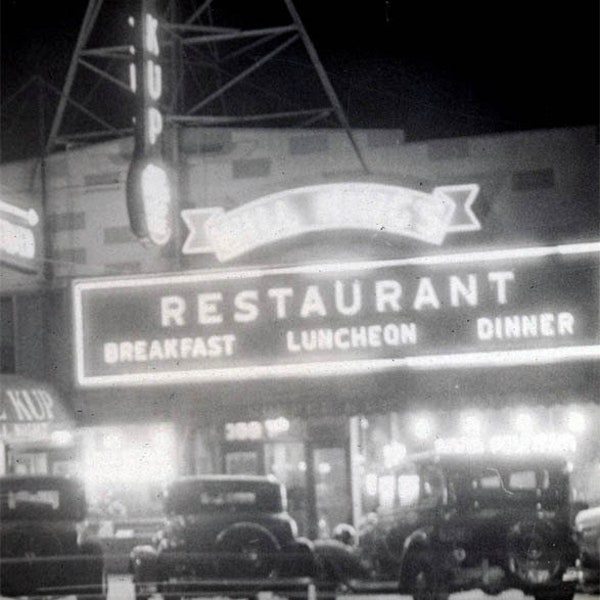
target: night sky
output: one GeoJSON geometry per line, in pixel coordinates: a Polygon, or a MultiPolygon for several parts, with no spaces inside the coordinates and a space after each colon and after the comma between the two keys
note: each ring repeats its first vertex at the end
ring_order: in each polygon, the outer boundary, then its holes
{"type": "MultiPolygon", "coordinates": [[[[464,3],[388,0],[353,2],[346,0],[296,0],[295,4],[353,127],[404,128],[407,141],[521,130],[598,124],[599,86],[598,2],[554,3],[538,2],[464,3]]],[[[47,93],[42,120],[35,85],[15,97],[15,93],[35,75],[61,89],[86,6],[86,1],[33,2],[24,0],[1,0],[2,160],[34,154],[39,146],[39,127],[48,128],[53,111],[52,93],[47,93]]],[[[302,107],[318,102],[319,86],[303,77],[310,69],[310,61],[299,44],[290,56],[279,56],[274,75],[259,72],[258,87],[272,86],[277,107],[293,100],[302,107]]],[[[282,0],[253,2],[214,0],[212,17],[216,23],[261,27],[289,21],[282,0]]],[[[129,0],[106,0],[93,40],[99,45],[127,43],[124,10],[129,0]]],[[[262,101],[256,87],[241,85],[225,110],[257,110],[262,101]]],[[[195,4],[192,0],[179,0],[184,14],[195,4]]],[[[99,94],[109,111],[113,93],[99,94]]]]}

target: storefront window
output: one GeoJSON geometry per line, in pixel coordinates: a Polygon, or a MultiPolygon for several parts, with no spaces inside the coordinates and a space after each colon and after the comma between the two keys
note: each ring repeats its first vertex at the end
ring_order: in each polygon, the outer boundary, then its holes
{"type": "Polygon", "coordinates": [[[228,451],[225,456],[225,473],[233,475],[258,475],[260,471],[259,459],[258,452],[250,450],[251,451],[228,451]]]}
{"type": "Polygon", "coordinates": [[[90,428],[82,432],[83,471],[85,475],[86,491],[91,504],[92,513],[103,519],[127,517],[145,517],[158,515],[162,513],[161,492],[164,485],[177,474],[177,460],[175,436],[172,424],[158,424],[117,426],[90,428]]]}

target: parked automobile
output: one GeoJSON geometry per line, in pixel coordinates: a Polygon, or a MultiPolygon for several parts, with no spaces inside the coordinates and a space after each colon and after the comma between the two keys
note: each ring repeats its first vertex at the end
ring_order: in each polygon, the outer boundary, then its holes
{"type": "Polygon", "coordinates": [[[375,578],[397,580],[401,592],[412,594],[416,598],[446,597],[451,592],[478,588],[489,594],[496,594],[508,588],[517,588],[539,600],[571,600],[575,592],[577,549],[570,526],[570,491],[567,464],[562,459],[545,456],[528,457],[423,454],[408,461],[387,479],[388,506],[380,508],[376,522],[362,532],[359,544],[362,559],[368,563],[375,578]]]}
{"type": "Polygon", "coordinates": [[[103,600],[106,596],[106,581],[102,551],[99,545],[89,541],[85,542],[79,539],[78,526],[86,516],[86,502],[82,486],[78,481],[63,477],[26,475],[0,477],[0,509],[1,521],[0,544],[0,594],[5,597],[24,596],[58,596],[73,595],[90,600],[103,600]]]}
{"type": "Polygon", "coordinates": [[[600,506],[579,511],[575,518],[575,527],[578,545],[579,545],[580,575],[580,581],[585,591],[600,591],[600,506]]]}
{"type": "Polygon", "coordinates": [[[135,547],[131,554],[130,569],[133,575],[137,600],[145,599],[155,592],[168,593],[175,595],[190,591],[209,580],[233,581],[243,579],[276,579],[315,576],[318,568],[310,542],[297,536],[297,525],[287,512],[285,487],[272,477],[208,475],[179,478],[167,487],[164,498],[166,519],[164,528],[157,534],[154,544],[135,547]]]}

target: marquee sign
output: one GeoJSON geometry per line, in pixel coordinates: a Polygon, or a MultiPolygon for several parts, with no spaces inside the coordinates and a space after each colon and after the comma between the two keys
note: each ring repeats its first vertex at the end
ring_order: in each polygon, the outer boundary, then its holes
{"type": "Polygon", "coordinates": [[[182,254],[215,253],[220,262],[228,261],[264,245],[310,232],[338,230],[362,230],[408,237],[439,246],[449,232],[480,230],[480,224],[471,207],[479,192],[478,184],[439,186],[430,193],[398,186],[360,182],[349,182],[308,186],[275,193],[253,201],[226,213],[220,208],[202,208],[182,210],[181,216],[190,231],[182,249],[182,254]]]}
{"type": "Polygon", "coordinates": [[[540,247],[410,258],[399,260],[236,271],[232,270],[114,279],[81,280],[73,283],[76,378],[80,386],[141,385],[249,378],[332,375],[366,370],[498,366],[600,358],[600,335],[598,302],[600,242],[551,247],[540,247]]]}
{"type": "Polygon", "coordinates": [[[31,206],[26,206],[25,202],[19,200],[13,197],[7,198],[3,189],[0,201],[0,262],[10,265],[24,271],[37,272],[40,268],[41,236],[41,227],[39,213],[31,206]]]}

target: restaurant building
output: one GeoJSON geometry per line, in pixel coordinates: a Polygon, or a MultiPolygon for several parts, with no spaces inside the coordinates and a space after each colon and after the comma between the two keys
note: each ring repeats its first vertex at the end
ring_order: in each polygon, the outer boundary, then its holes
{"type": "Polygon", "coordinates": [[[112,485],[145,511],[154,511],[157,485],[178,473],[275,473],[288,487],[292,511],[304,533],[315,536],[341,521],[359,522],[363,514],[385,500],[385,470],[407,452],[435,447],[442,451],[541,451],[554,444],[572,460],[579,495],[600,503],[600,447],[597,439],[600,388],[598,147],[596,129],[584,127],[408,143],[400,130],[356,130],[354,134],[369,170],[364,171],[343,131],[325,129],[181,129],[171,179],[175,205],[173,236],[164,246],[144,246],[130,232],[124,188],[134,143],[128,139],[72,149],[48,157],[46,168],[46,227],[51,269],[42,305],[46,315],[44,372],[70,401],[82,435],[83,462],[107,467],[85,470],[89,486],[98,495],[112,485]]]}
{"type": "Polygon", "coordinates": [[[72,408],[51,384],[50,370],[42,364],[48,359],[47,344],[52,335],[46,328],[50,291],[46,276],[44,227],[43,222],[44,215],[39,185],[24,185],[24,177],[32,177],[27,184],[37,180],[26,164],[4,171],[0,191],[0,475],[7,473],[36,473],[69,474],[76,471],[78,458],[75,436],[75,417],[72,408]]]}

